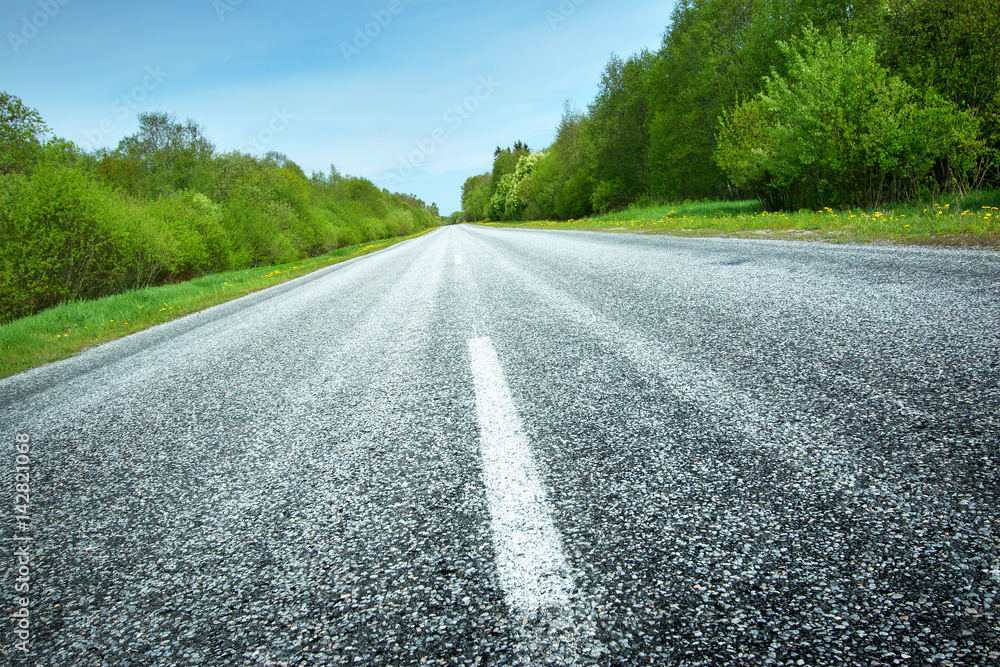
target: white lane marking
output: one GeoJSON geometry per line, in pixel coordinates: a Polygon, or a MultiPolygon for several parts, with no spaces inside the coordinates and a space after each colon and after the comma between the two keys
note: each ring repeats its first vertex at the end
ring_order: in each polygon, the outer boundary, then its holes
{"type": "Polygon", "coordinates": [[[463,259],[461,255],[455,255],[455,256],[454,260],[456,265],[460,265],[463,263],[463,259]]]}
{"type": "Polygon", "coordinates": [[[522,614],[549,608],[568,607],[573,586],[571,573],[524,432],[491,340],[487,337],[468,340],[476,394],[477,413],[481,434],[481,453],[485,485],[492,518],[491,526],[497,556],[500,579],[511,608],[522,614]]]}

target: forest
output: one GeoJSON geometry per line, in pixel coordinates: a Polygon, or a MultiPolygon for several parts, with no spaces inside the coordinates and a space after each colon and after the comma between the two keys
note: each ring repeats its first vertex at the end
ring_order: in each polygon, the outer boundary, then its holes
{"type": "Polygon", "coordinates": [[[897,201],[931,200],[945,192],[954,196],[1000,186],[1000,0],[679,0],[657,52],[644,50],[625,59],[613,54],[602,73],[597,96],[583,112],[567,102],[552,145],[535,153],[520,141],[507,148],[497,147],[491,172],[468,178],[463,185],[461,217],[469,221],[572,219],[629,207],[688,201],[756,199],[769,210],[794,210],[849,206],[873,208],[897,201]]]}
{"type": "Polygon", "coordinates": [[[441,223],[436,209],[413,196],[390,193],[366,179],[341,175],[332,165],[329,173],[315,172],[309,175],[283,154],[272,152],[259,156],[217,150],[197,123],[160,112],[140,113],[138,132],[121,140],[117,148],[85,152],[69,141],[52,136],[40,114],[14,95],[0,91],[0,324],[66,302],[95,298],[180,281],[226,270],[271,265],[320,255],[343,247],[412,233],[441,223]]]}

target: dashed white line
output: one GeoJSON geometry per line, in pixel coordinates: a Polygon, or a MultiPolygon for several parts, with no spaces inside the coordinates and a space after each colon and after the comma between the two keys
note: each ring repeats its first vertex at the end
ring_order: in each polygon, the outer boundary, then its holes
{"type": "Polygon", "coordinates": [[[454,259],[455,265],[461,265],[464,261],[461,255],[455,255],[454,259]]]}
{"type": "Polygon", "coordinates": [[[571,573],[526,437],[491,340],[484,337],[470,340],[469,346],[476,396],[477,415],[481,434],[481,453],[485,486],[492,519],[491,524],[499,574],[510,608],[525,616],[535,611],[568,607],[573,586],[571,573]]]}

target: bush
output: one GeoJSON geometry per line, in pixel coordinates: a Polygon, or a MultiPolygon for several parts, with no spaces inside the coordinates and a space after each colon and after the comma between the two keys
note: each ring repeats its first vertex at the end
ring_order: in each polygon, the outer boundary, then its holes
{"type": "Polygon", "coordinates": [[[366,240],[363,235],[363,231],[358,226],[350,225],[348,226],[342,226],[338,228],[338,237],[340,247],[346,247],[361,244],[366,240]]]}
{"type": "Polygon", "coordinates": [[[284,230],[294,225],[295,213],[287,204],[270,200],[265,193],[255,186],[238,189],[223,205],[222,225],[232,239],[234,264],[239,267],[246,267],[287,262],[299,259],[300,253],[284,230]]]}
{"type": "Polygon", "coordinates": [[[610,210],[623,208],[627,201],[627,199],[623,197],[624,189],[622,185],[618,180],[610,181],[600,180],[596,185],[591,196],[591,200],[594,210],[598,213],[604,213],[610,210]]]}
{"type": "Polygon", "coordinates": [[[593,177],[587,172],[583,170],[578,170],[569,177],[556,199],[555,206],[555,217],[562,219],[578,219],[590,214],[593,210],[592,205],[592,200],[594,188],[593,177]]]}
{"type": "Polygon", "coordinates": [[[368,241],[379,240],[389,238],[389,233],[383,220],[375,218],[368,218],[363,220],[361,226],[363,242],[368,241]]]}
{"type": "Polygon", "coordinates": [[[152,219],[149,223],[154,226],[162,222],[171,236],[175,247],[170,267],[171,279],[192,277],[228,269],[231,265],[231,242],[222,226],[222,215],[220,207],[200,193],[177,192],[153,202],[147,208],[152,219]]]}
{"type": "Polygon", "coordinates": [[[0,175],[0,237],[5,238],[0,254],[0,322],[41,310],[65,300],[94,297],[109,293],[123,281],[122,259],[127,253],[130,239],[123,233],[121,207],[108,191],[90,180],[79,169],[40,164],[30,178],[20,174],[0,175]]]}
{"type": "Polygon", "coordinates": [[[217,271],[293,261],[362,242],[401,235],[441,223],[435,208],[410,195],[391,194],[365,179],[344,177],[332,169],[329,178],[318,172],[308,179],[297,164],[274,152],[260,158],[236,152],[218,155],[193,121],[178,125],[168,114],[141,114],[141,133],[125,139],[116,151],[84,154],[70,142],[56,138],[41,144],[45,128],[39,115],[8,94],[0,93],[0,302],[0,322],[34,313],[67,300],[92,298],[217,271]]]}
{"type": "Polygon", "coordinates": [[[759,196],[767,206],[793,209],[837,204],[873,207],[887,201],[913,195],[922,187],[947,187],[963,183],[983,146],[977,139],[978,121],[931,91],[922,94],[877,64],[875,42],[860,36],[847,41],[838,29],[829,40],[820,36],[819,31],[808,25],[802,37],[782,46],[789,60],[788,75],[768,77],[763,93],[722,116],[719,126],[719,145],[714,158],[734,184],[759,196]]]}

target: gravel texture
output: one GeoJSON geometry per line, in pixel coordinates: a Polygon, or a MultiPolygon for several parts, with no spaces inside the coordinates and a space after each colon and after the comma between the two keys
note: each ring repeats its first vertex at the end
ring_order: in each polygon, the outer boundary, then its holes
{"type": "MultiPolygon", "coordinates": [[[[31,654],[20,654],[8,618],[0,639],[0,664],[69,666],[220,665],[1000,665],[1000,478],[1000,256],[990,252],[492,229],[448,228],[0,382],[0,437],[7,439],[0,475],[7,503],[14,494],[14,434],[31,434],[31,654]],[[498,576],[487,494],[483,482],[469,340],[490,338],[534,459],[573,580],[565,606],[522,613],[508,605],[498,576]]],[[[0,566],[5,618],[15,611],[14,520],[8,508],[0,566]]]]}

